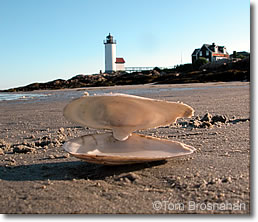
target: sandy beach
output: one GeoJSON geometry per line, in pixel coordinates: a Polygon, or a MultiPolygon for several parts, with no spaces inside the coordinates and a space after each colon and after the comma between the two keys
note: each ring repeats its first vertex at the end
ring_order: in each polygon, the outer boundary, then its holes
{"type": "Polygon", "coordinates": [[[216,83],[178,84],[168,85],[140,85],[45,91],[33,91],[33,94],[39,94],[44,95],[37,98],[6,101],[0,101],[0,213],[9,214],[34,214],[43,213],[66,214],[108,213],[151,214],[191,214],[195,213],[206,214],[250,214],[250,82],[218,82],[216,83]],[[82,127],[67,121],[63,116],[62,110],[68,102],[83,95],[86,90],[89,94],[114,92],[125,93],[170,101],[180,101],[193,107],[195,111],[193,119],[204,116],[208,113],[212,115],[224,115],[228,120],[224,123],[219,123],[205,127],[193,127],[189,125],[190,119],[179,119],[175,125],[137,132],[142,134],[165,138],[182,142],[196,148],[195,152],[188,156],[157,162],[118,166],[107,166],[88,163],[71,156],[62,149],[62,144],[72,138],[88,134],[105,132],[105,130],[99,130],[82,127]]]}

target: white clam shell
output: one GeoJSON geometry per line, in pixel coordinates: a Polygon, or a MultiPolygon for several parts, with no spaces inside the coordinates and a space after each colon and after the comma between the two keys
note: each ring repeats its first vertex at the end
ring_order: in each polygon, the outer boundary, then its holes
{"type": "Polygon", "coordinates": [[[174,141],[135,134],[134,133],[125,141],[120,141],[113,138],[112,133],[106,133],[104,134],[88,135],[76,138],[69,141],[64,144],[63,147],[65,150],[74,156],[83,160],[94,163],[112,165],[127,164],[156,161],[163,160],[178,156],[187,155],[193,153],[195,149],[192,147],[179,142],[174,141]]]}
{"type": "Polygon", "coordinates": [[[64,149],[76,157],[89,162],[112,165],[127,164],[156,161],[189,154],[193,153],[195,149],[192,147],[179,142],[131,133],[137,130],[153,128],[167,125],[176,121],[177,118],[184,117],[191,117],[194,111],[191,107],[182,103],[170,102],[123,94],[101,94],[103,95],[84,96],[69,103],[64,109],[64,116],[69,120],[78,124],[85,126],[102,129],[111,129],[113,133],[108,133],[92,135],[88,135],[73,139],[67,142],[63,146],[64,149]]]}
{"type": "Polygon", "coordinates": [[[110,129],[113,131],[113,135],[117,140],[124,141],[129,137],[131,133],[137,130],[153,128],[160,126],[168,125],[176,121],[177,118],[184,117],[191,117],[194,111],[191,107],[182,103],[162,101],[163,100],[156,100],[142,97],[123,94],[101,94],[103,95],[85,96],[74,100],[64,108],[64,116],[71,121],[84,126],[101,129],[110,129]]]}

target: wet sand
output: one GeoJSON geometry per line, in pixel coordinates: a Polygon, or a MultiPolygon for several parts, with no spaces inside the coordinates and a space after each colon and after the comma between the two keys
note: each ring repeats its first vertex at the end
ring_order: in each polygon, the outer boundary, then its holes
{"type": "Polygon", "coordinates": [[[151,214],[155,213],[178,214],[192,213],[209,214],[250,214],[250,106],[249,83],[244,82],[222,83],[125,86],[64,90],[32,92],[48,95],[43,97],[28,100],[8,101],[0,101],[0,213],[71,213],[75,214],[88,213],[130,213],[151,214]],[[170,101],[181,101],[195,108],[195,116],[203,117],[208,111],[211,115],[226,115],[229,121],[204,128],[189,126],[189,119],[178,119],[178,124],[139,132],[143,134],[166,138],[188,144],[196,148],[196,152],[191,155],[166,161],[120,166],[106,166],[87,163],[68,155],[62,148],[62,144],[69,139],[83,135],[103,131],[81,127],[67,121],[62,114],[62,109],[72,99],[83,95],[84,89],[91,94],[105,92],[113,92],[126,93],[158,99],[162,99],[170,101]]]}

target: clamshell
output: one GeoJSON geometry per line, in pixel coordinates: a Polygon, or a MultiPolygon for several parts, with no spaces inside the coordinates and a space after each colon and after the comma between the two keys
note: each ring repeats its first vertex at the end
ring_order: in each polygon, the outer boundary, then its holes
{"type": "Polygon", "coordinates": [[[193,153],[195,149],[192,147],[179,142],[147,136],[139,135],[134,133],[125,141],[120,141],[113,138],[112,133],[103,133],[105,134],[87,135],[73,139],[65,143],[63,147],[68,152],[72,155],[85,161],[94,163],[112,165],[127,164],[156,161],[163,160],[193,153]]]}
{"type": "Polygon", "coordinates": [[[123,94],[104,94],[92,96],[84,96],[69,103],[64,109],[64,116],[69,120],[80,125],[100,129],[109,129],[113,132],[91,135],[87,135],[70,140],[63,145],[64,149],[75,157],[82,159],[88,162],[111,165],[120,164],[127,164],[156,161],[189,154],[193,153],[195,149],[192,147],[179,142],[131,133],[137,130],[146,129],[169,125],[177,120],[177,118],[186,117],[191,117],[194,111],[191,107],[182,103],[170,102],[123,94]]]}
{"type": "Polygon", "coordinates": [[[189,106],[182,103],[173,102],[169,102],[161,100],[156,100],[142,97],[123,94],[101,94],[103,95],[89,96],[85,96],[74,100],[65,107],[64,112],[64,116],[71,121],[84,126],[100,129],[111,129],[113,132],[113,136],[118,140],[126,140],[131,133],[137,130],[148,129],[168,125],[176,121],[177,118],[184,117],[191,117],[193,114],[193,109],[189,106]]]}

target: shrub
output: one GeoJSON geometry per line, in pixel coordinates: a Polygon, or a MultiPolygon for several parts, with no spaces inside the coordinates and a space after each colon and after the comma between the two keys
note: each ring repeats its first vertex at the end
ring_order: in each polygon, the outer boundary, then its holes
{"type": "Polygon", "coordinates": [[[197,70],[203,65],[208,63],[207,59],[203,57],[198,58],[194,63],[193,66],[195,70],[197,70]]]}

